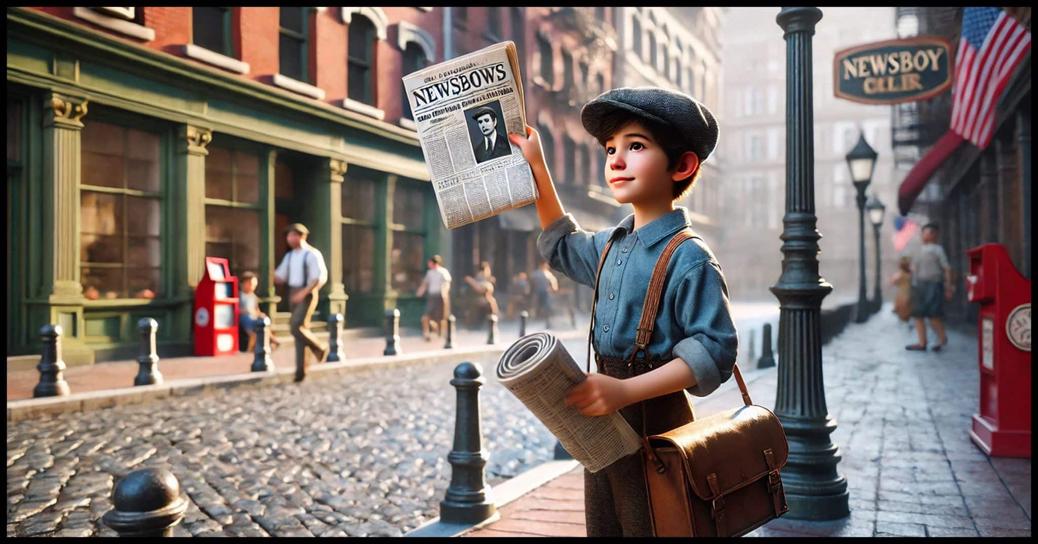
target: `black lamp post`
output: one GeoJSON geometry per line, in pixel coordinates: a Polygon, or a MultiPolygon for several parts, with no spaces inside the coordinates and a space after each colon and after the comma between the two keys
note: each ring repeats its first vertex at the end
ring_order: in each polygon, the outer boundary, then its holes
{"type": "Polygon", "coordinates": [[[789,445],[788,460],[781,474],[789,511],[787,516],[794,519],[832,520],[849,516],[847,481],[836,470],[840,457],[829,435],[836,429],[836,422],[828,415],[823,380],[820,312],[821,300],[831,292],[832,286],[819,275],[817,218],[814,205],[812,73],[812,38],[815,26],[823,14],[816,7],[785,7],[777,15],[777,23],[783,28],[786,45],[786,179],[784,229],[781,236],[783,259],[781,276],[771,290],[780,302],[778,384],[775,412],[782,423],[789,445]]]}
{"type": "Polygon", "coordinates": [[[885,213],[885,206],[873,192],[865,206],[874,230],[875,260],[875,281],[873,305],[877,312],[882,305],[881,284],[881,262],[880,231],[882,226],[885,213]]]}
{"type": "Polygon", "coordinates": [[[859,296],[855,321],[860,324],[868,319],[868,304],[866,292],[865,264],[864,217],[864,209],[866,201],[865,191],[870,183],[875,165],[877,154],[866,141],[862,132],[859,141],[855,146],[846,156],[853,183],[857,191],[857,196],[856,200],[859,213],[859,240],[860,244],[859,283],[859,296]]]}

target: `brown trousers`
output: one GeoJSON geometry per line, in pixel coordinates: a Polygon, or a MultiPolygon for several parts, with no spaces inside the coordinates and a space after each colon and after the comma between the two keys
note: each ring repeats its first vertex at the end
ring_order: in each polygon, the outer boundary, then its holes
{"type": "MultiPolygon", "coordinates": [[[[325,349],[309,329],[310,320],[319,300],[311,293],[301,303],[291,305],[291,332],[295,340],[296,379],[298,380],[305,376],[306,366],[306,348],[311,348],[316,358],[320,358],[321,352],[325,349]]],[[[290,288],[290,297],[300,290],[300,288],[290,288]]]]}
{"type": "MultiPolygon", "coordinates": [[[[650,516],[643,464],[642,452],[638,451],[595,473],[584,470],[586,528],[588,537],[628,536],[654,536],[650,516]]],[[[642,405],[646,406],[645,430],[648,435],[657,434],[670,430],[693,420],[692,407],[687,395],[683,390],[622,408],[620,412],[633,429],[640,434],[643,430],[642,405]]],[[[612,377],[624,379],[642,374],[667,363],[671,360],[638,360],[630,368],[623,359],[595,356],[599,372],[612,377]]]]}

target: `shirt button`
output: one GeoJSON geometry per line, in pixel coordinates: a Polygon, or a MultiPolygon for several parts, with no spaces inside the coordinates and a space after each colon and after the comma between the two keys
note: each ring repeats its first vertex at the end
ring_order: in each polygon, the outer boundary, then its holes
{"type": "Polygon", "coordinates": [[[622,260],[620,259],[618,259],[616,264],[619,266],[622,264],[622,260]]]}
{"type": "Polygon", "coordinates": [[[615,293],[610,293],[608,298],[611,300],[613,300],[615,297],[615,293]]]}
{"type": "Polygon", "coordinates": [[[625,253],[629,250],[625,247],[626,248],[622,248],[622,252],[625,253]]]}
{"type": "Polygon", "coordinates": [[[603,332],[609,332],[610,328],[608,325],[605,325],[603,328],[603,332]]]}

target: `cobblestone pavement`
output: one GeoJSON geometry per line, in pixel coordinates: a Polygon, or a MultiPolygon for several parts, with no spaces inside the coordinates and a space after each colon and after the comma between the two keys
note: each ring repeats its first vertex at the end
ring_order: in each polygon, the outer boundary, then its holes
{"type": "MultiPolygon", "coordinates": [[[[437,514],[451,475],[446,458],[454,439],[455,389],[448,384],[455,365],[428,364],[396,369],[388,376],[369,371],[298,385],[254,388],[175,399],[13,423],[7,429],[7,536],[114,536],[114,532],[101,524],[100,517],[111,508],[111,491],[117,478],[132,470],[156,465],[171,469],[192,501],[183,522],[175,530],[177,536],[399,536],[437,514]]],[[[493,361],[480,361],[487,381],[480,394],[483,447],[489,454],[487,477],[491,486],[552,458],[555,440],[521,403],[492,379],[493,361]]],[[[573,354],[583,356],[581,340],[566,343],[573,354]]]]}
{"type": "MultiPolygon", "coordinates": [[[[976,333],[971,331],[949,331],[949,344],[942,353],[905,351],[903,346],[915,342],[915,333],[891,315],[889,305],[864,325],[852,325],[824,349],[824,376],[827,405],[838,426],[831,437],[842,458],[837,467],[849,484],[851,516],[838,522],[799,522],[782,518],[750,534],[754,536],[984,536],[1031,536],[1031,459],[988,457],[968,438],[972,415],[978,411],[979,387],[976,333]]],[[[764,405],[774,406],[774,396],[764,405]]]]}

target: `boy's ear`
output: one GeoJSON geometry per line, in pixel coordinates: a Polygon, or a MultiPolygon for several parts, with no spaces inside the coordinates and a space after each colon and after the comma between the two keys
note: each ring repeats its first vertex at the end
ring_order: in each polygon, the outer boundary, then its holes
{"type": "Polygon", "coordinates": [[[678,181],[683,180],[693,175],[699,168],[700,162],[697,154],[691,151],[685,151],[679,158],[675,167],[675,170],[672,175],[672,181],[678,181]]]}

